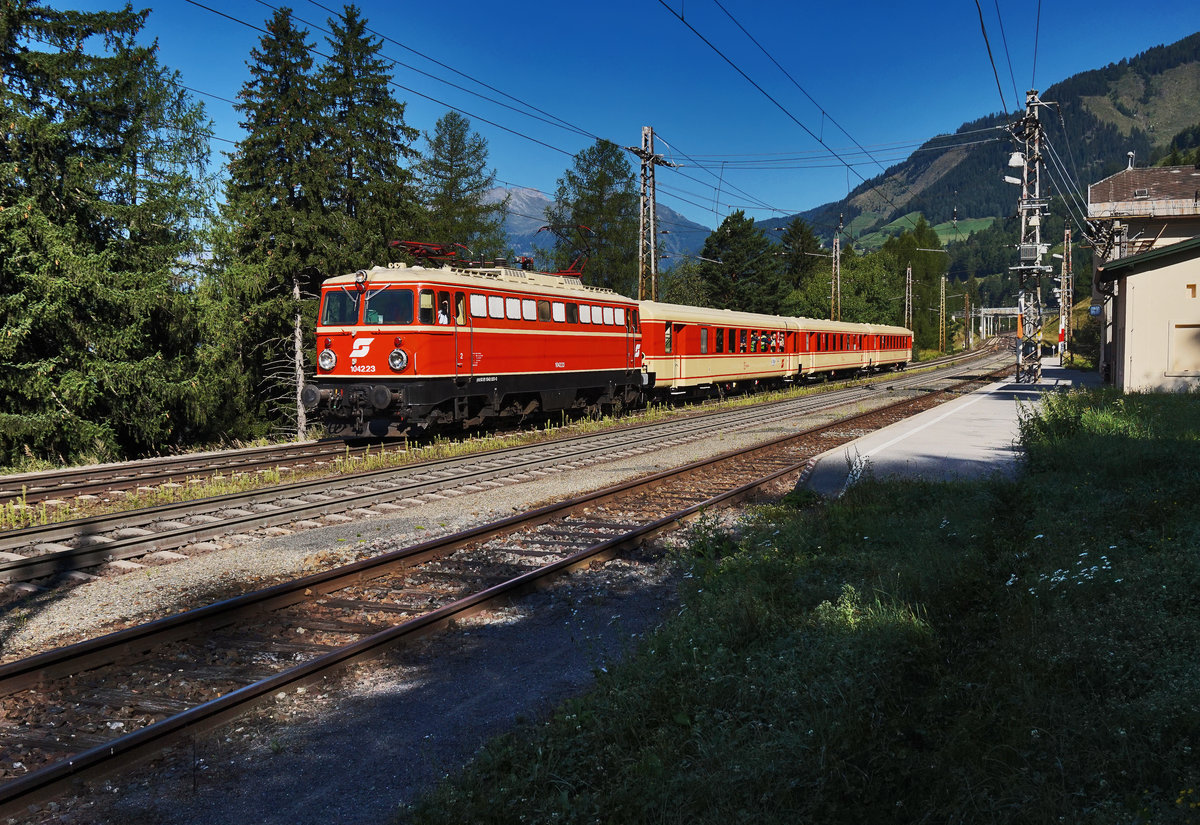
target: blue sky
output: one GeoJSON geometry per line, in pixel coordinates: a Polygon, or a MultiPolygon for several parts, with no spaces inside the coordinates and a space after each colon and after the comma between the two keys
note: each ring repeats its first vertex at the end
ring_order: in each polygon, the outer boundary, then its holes
{"type": "MultiPolygon", "coordinates": [[[[737,207],[759,220],[800,211],[837,198],[882,169],[857,152],[860,145],[885,166],[906,156],[915,145],[1003,107],[973,1],[901,4],[890,2],[819,3],[718,0],[614,0],[586,3],[540,0],[513,3],[360,0],[370,27],[385,37],[384,56],[408,65],[395,68],[396,96],[407,103],[406,123],[427,133],[450,106],[461,110],[489,143],[491,163],[503,183],[551,192],[573,156],[599,136],[627,146],[640,143],[642,126],[653,126],[660,141],[656,149],[685,168],[659,171],[660,202],[711,228],[737,207]],[[526,103],[574,127],[567,130],[500,106],[415,72],[416,68],[522,109],[526,103]],[[750,77],[749,81],[690,29],[690,25],[750,77]],[[492,86],[520,104],[451,72],[451,68],[492,86]],[[772,63],[737,24],[752,36],[788,74],[772,63]],[[860,165],[848,167],[828,150],[860,165]]],[[[1025,92],[1200,31],[1200,4],[1193,0],[1163,0],[1141,5],[1102,0],[1058,2],[979,0],[1008,110],[1022,106],[1025,92]]],[[[246,62],[262,33],[228,17],[262,27],[275,6],[243,0],[160,0],[150,13],[144,39],[158,39],[161,62],[179,71],[213,119],[216,157],[242,135],[230,103],[248,77],[246,62]]],[[[291,7],[321,50],[328,10],[343,8],[334,0],[296,0],[291,7]]],[[[116,2],[75,1],[76,8],[113,8],[116,2]]]]}

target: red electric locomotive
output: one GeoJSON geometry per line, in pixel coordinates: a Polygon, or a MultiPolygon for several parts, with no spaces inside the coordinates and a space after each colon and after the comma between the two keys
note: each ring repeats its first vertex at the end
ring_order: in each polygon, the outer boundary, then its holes
{"type": "MultiPolygon", "coordinates": [[[[549,274],[523,270],[498,261],[488,265],[389,265],[329,279],[323,284],[316,334],[318,361],[315,380],[303,388],[302,401],[308,409],[322,411],[329,431],[347,438],[376,438],[434,426],[479,424],[491,418],[564,410],[592,412],[635,404],[642,398],[641,338],[637,303],[610,290],[584,286],[575,272],[549,274]]],[[[406,247],[429,258],[445,248],[406,243],[406,247]]]]}

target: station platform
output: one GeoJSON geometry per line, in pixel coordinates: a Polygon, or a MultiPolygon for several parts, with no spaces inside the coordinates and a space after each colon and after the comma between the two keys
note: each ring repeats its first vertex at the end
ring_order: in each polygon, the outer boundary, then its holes
{"type": "Polygon", "coordinates": [[[803,486],[827,497],[838,497],[866,472],[875,478],[902,477],[935,481],[982,478],[998,474],[1010,477],[1016,473],[1019,459],[1018,426],[1020,404],[1034,404],[1044,392],[1079,386],[1100,385],[1100,375],[1059,367],[1057,356],[1042,361],[1042,380],[1037,384],[1019,384],[1012,381],[998,382],[819,455],[803,486]]]}

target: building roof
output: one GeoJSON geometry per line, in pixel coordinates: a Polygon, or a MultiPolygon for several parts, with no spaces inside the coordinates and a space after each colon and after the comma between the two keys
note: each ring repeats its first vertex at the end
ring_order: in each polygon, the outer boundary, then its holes
{"type": "Polygon", "coordinates": [[[1153,270],[1179,259],[1200,259],[1200,235],[1188,240],[1150,250],[1146,252],[1118,259],[1098,267],[1097,271],[1098,281],[1107,282],[1153,270]]]}
{"type": "Polygon", "coordinates": [[[1200,200],[1200,166],[1188,165],[1126,169],[1089,186],[1089,203],[1095,204],[1144,200],[1178,200],[1185,199],[1200,200]]]}

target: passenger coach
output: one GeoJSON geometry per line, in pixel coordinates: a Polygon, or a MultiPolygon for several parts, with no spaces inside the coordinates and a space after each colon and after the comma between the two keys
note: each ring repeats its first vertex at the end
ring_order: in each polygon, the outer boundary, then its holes
{"type": "Polygon", "coordinates": [[[720,394],[766,385],[773,385],[821,375],[848,375],[863,371],[905,367],[911,356],[912,334],[907,328],[776,316],[652,302],[640,302],[645,369],[655,394],[688,395],[720,394]]]}
{"type": "Polygon", "coordinates": [[[638,304],[612,291],[583,285],[574,274],[548,274],[512,268],[500,263],[478,268],[390,265],[332,278],[323,283],[316,336],[319,360],[315,380],[303,388],[302,399],[307,408],[323,410],[330,432],[348,438],[399,435],[410,427],[458,423],[474,425],[493,417],[572,409],[591,411],[637,403],[642,386],[638,304]]]}

